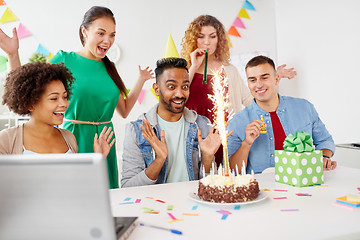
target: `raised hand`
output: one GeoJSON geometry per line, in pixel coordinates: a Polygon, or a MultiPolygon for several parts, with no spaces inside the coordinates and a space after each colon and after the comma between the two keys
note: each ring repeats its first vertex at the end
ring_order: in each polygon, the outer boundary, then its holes
{"type": "Polygon", "coordinates": [[[152,79],[154,78],[154,74],[152,69],[151,68],[150,70],[148,65],[145,69],[141,69],[140,65],[138,65],[139,71],[139,78],[142,79],[143,82],[148,81],[146,80],[152,79]]]}
{"type": "Polygon", "coordinates": [[[108,128],[105,126],[100,134],[100,137],[96,132],[94,139],[94,152],[97,153],[102,153],[104,157],[105,158],[106,158],[111,148],[115,142],[115,140],[114,138],[111,142],[111,139],[114,133],[111,127],[108,128]],[[106,130],[107,128],[107,132],[106,130]]]}
{"type": "Polygon", "coordinates": [[[0,29],[0,48],[8,55],[10,55],[17,54],[19,46],[19,42],[17,34],[16,28],[13,28],[13,37],[11,37],[11,38],[7,35],[0,29]]]}
{"type": "Polygon", "coordinates": [[[153,148],[156,154],[156,159],[154,160],[159,160],[163,163],[165,160],[168,154],[168,150],[166,144],[165,137],[165,133],[163,129],[160,134],[161,140],[159,140],[155,134],[155,133],[148,120],[144,119],[143,120],[143,125],[140,125],[141,128],[143,132],[142,134],[144,137],[150,144],[153,148]]]}
{"type": "Polygon", "coordinates": [[[286,78],[290,79],[294,78],[297,74],[297,72],[293,69],[295,68],[285,69],[286,65],[287,64],[284,64],[280,66],[277,69],[277,74],[278,74],[280,78],[286,78]]]}

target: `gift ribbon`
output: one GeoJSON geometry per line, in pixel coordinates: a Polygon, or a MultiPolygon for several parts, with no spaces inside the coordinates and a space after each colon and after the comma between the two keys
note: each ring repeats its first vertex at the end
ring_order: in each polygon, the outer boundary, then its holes
{"type": "Polygon", "coordinates": [[[311,152],[315,150],[315,148],[313,144],[313,140],[311,136],[308,133],[304,132],[296,132],[296,137],[291,134],[288,135],[284,141],[283,146],[284,150],[288,151],[301,153],[304,152],[311,152]]]}

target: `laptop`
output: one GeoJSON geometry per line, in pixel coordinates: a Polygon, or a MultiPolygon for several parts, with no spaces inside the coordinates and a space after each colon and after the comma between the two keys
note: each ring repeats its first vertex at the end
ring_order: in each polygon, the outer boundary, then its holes
{"type": "Polygon", "coordinates": [[[112,218],[109,196],[109,187],[106,163],[102,155],[93,153],[94,154],[45,154],[23,155],[0,155],[0,239],[34,239],[39,240],[46,239],[59,240],[69,239],[106,240],[125,239],[137,224],[137,217],[112,218]]]}

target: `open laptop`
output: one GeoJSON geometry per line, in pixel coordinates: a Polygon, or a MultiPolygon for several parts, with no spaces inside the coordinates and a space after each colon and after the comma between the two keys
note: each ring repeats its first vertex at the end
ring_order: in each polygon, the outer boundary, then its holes
{"type": "Polygon", "coordinates": [[[117,236],[117,232],[125,232],[129,234],[128,226],[136,226],[136,218],[121,218],[116,220],[129,220],[126,224],[120,223],[116,225],[111,212],[108,190],[109,186],[106,166],[106,162],[101,154],[35,154],[33,155],[0,155],[0,239],[53,239],[81,239],[112,240],[126,237],[121,233],[117,236]]]}

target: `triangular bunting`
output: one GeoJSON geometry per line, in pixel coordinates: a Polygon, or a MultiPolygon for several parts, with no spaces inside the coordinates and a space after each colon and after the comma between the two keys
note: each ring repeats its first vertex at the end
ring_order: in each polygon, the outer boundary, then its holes
{"type": "Polygon", "coordinates": [[[49,61],[53,56],[50,52],[47,58],[47,61],[49,61]]]}
{"type": "Polygon", "coordinates": [[[170,33],[169,35],[166,47],[164,52],[164,56],[163,56],[164,58],[173,57],[179,58],[179,55],[174,42],[172,37],[170,33]]]}
{"type": "Polygon", "coordinates": [[[156,98],[158,101],[159,99],[159,98],[156,94],[154,89],[152,88],[150,88],[150,90],[156,98]]]}
{"type": "Polygon", "coordinates": [[[0,19],[0,23],[5,23],[14,21],[18,20],[17,16],[15,16],[11,10],[7,7],[4,13],[0,19]]]}
{"type": "Polygon", "coordinates": [[[36,52],[39,53],[43,54],[46,58],[50,53],[42,44],[39,44],[37,49],[36,52]]]}
{"type": "Polygon", "coordinates": [[[249,10],[255,11],[256,10],[252,4],[247,0],[246,0],[243,5],[242,8],[249,10]]]}
{"type": "Polygon", "coordinates": [[[20,23],[18,28],[17,31],[18,38],[20,39],[31,35],[31,32],[28,31],[22,23],[20,23]]]}
{"type": "Polygon", "coordinates": [[[241,37],[241,36],[237,30],[234,26],[231,26],[229,30],[228,29],[228,34],[234,36],[241,37]]]}
{"type": "Polygon", "coordinates": [[[7,65],[8,59],[6,57],[2,56],[0,56],[0,72],[3,72],[7,70],[7,65]]]}
{"type": "Polygon", "coordinates": [[[233,48],[233,47],[228,34],[226,34],[226,36],[228,43],[229,48],[233,48]]]}
{"type": "Polygon", "coordinates": [[[251,19],[248,14],[244,8],[241,8],[241,9],[238,15],[239,18],[244,18],[251,19]]]}
{"type": "Polygon", "coordinates": [[[246,29],[246,28],[241,19],[242,18],[237,17],[234,22],[233,25],[233,26],[241,28],[246,29]]]}
{"type": "Polygon", "coordinates": [[[145,95],[145,91],[146,90],[142,89],[137,100],[139,103],[140,105],[142,103],[144,95],[145,95]]]}
{"type": "MultiPolygon", "coordinates": [[[[128,95],[130,91],[130,89],[126,89],[126,94],[128,95]]],[[[125,99],[125,94],[123,92],[122,94],[125,99]]]]}
{"type": "Polygon", "coordinates": [[[6,4],[4,0],[0,0],[0,5],[6,5],[6,4]]]}

